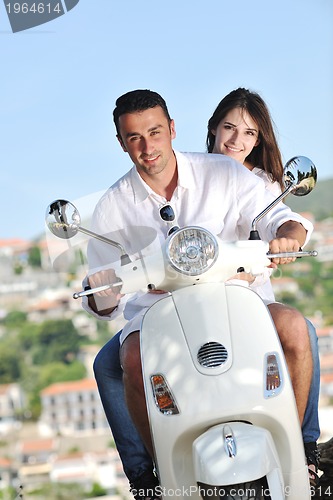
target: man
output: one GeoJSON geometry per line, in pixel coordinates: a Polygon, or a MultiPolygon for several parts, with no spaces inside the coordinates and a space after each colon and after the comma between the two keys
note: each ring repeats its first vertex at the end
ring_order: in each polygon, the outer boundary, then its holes
{"type": "MultiPolygon", "coordinates": [[[[132,260],[151,253],[158,248],[167,235],[169,225],[159,217],[159,209],[168,201],[173,206],[179,226],[195,224],[205,227],[225,240],[247,239],[253,218],[273,200],[262,183],[236,162],[222,155],[183,154],[172,151],[172,141],[176,135],[174,122],[170,117],[164,100],[156,93],[146,90],[135,90],[117,99],[114,117],[118,139],[124,151],[128,153],[135,166],[121,179],[110,188],[97,205],[93,219],[93,230],[99,233],[111,235],[125,247],[132,260]],[[156,232],[154,239],[148,237],[148,228],[154,228],[156,232]]],[[[139,329],[143,313],[158,297],[151,293],[138,294],[126,303],[126,298],[120,296],[120,288],[95,294],[84,307],[97,316],[106,319],[113,319],[121,311],[128,321],[122,332],[121,360],[124,372],[124,381],[127,404],[133,420],[152,457],[153,452],[143,391],[139,350],[139,329]]],[[[297,336],[288,335],[292,327],[279,322],[278,314],[275,320],[279,335],[288,360],[301,423],[307,401],[312,373],[312,359],[305,319],[297,312],[291,316],[297,336]]],[[[270,242],[270,252],[297,251],[309,237],[312,227],[310,223],[281,204],[270,212],[258,226],[262,238],[270,242]]],[[[113,249],[98,241],[91,241],[87,254],[90,268],[89,285],[94,287],[117,280],[111,264],[120,258],[113,249]]],[[[295,259],[274,259],[274,265],[290,262],[295,259]]]]}

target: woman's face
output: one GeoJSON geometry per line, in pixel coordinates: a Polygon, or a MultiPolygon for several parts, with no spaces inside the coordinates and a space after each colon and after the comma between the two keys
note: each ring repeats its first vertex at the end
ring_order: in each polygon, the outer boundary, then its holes
{"type": "Polygon", "coordinates": [[[254,147],[259,144],[259,129],[257,124],[251,117],[247,111],[240,108],[234,108],[221,120],[216,129],[211,131],[215,136],[215,143],[212,153],[223,154],[227,155],[233,158],[243,164],[246,158],[251,152],[254,147]]]}

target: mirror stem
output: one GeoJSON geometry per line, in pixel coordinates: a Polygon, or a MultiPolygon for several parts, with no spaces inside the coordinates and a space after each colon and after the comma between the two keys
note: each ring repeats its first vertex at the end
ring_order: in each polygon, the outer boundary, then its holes
{"type": "Polygon", "coordinates": [[[131,261],[128,255],[125,251],[122,245],[116,242],[89,230],[81,227],[77,227],[78,232],[79,231],[89,236],[95,237],[94,238],[111,245],[117,248],[121,253],[121,265],[125,265],[131,261]]]}
{"type": "Polygon", "coordinates": [[[252,224],[252,228],[250,236],[249,240],[250,239],[260,239],[260,237],[251,237],[252,232],[253,233],[258,233],[257,228],[257,223],[273,208],[284,198],[295,188],[294,184],[290,184],[290,185],[286,190],[282,192],[280,196],[277,198],[256,217],[253,219],[252,224]]]}

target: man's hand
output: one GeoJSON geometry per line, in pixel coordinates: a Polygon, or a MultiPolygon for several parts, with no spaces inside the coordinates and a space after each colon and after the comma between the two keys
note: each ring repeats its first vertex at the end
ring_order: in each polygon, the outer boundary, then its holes
{"type": "MultiPolygon", "coordinates": [[[[122,296],[120,293],[121,285],[120,286],[111,288],[94,294],[88,297],[88,301],[89,305],[93,311],[97,313],[102,316],[111,314],[115,310],[118,305],[119,301],[122,296]]],[[[105,285],[115,283],[119,281],[113,269],[109,269],[107,270],[103,270],[89,276],[88,281],[90,287],[94,288],[105,285]]]]}
{"type": "MultiPolygon", "coordinates": [[[[291,252],[299,251],[300,247],[298,240],[290,238],[280,237],[282,238],[277,238],[273,240],[269,243],[269,249],[270,253],[291,252]]],[[[276,268],[278,264],[287,264],[295,261],[297,259],[294,257],[289,257],[287,258],[276,258],[272,259],[272,264],[268,267],[276,268]]]]}
{"type": "MultiPolygon", "coordinates": [[[[270,253],[288,252],[292,252],[299,251],[303,245],[305,241],[306,237],[306,231],[304,227],[299,222],[293,221],[287,221],[278,228],[276,238],[269,243],[269,247],[270,253]]],[[[278,264],[287,264],[295,261],[297,259],[295,257],[291,258],[278,258],[272,259],[272,264],[268,267],[276,268],[278,264]]]]}

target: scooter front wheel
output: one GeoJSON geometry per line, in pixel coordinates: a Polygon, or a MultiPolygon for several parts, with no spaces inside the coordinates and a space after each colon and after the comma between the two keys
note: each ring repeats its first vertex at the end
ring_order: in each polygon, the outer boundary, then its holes
{"type": "Polygon", "coordinates": [[[269,500],[271,497],[266,479],[265,477],[257,480],[239,484],[222,486],[215,486],[199,483],[201,497],[205,500],[269,500]]]}

